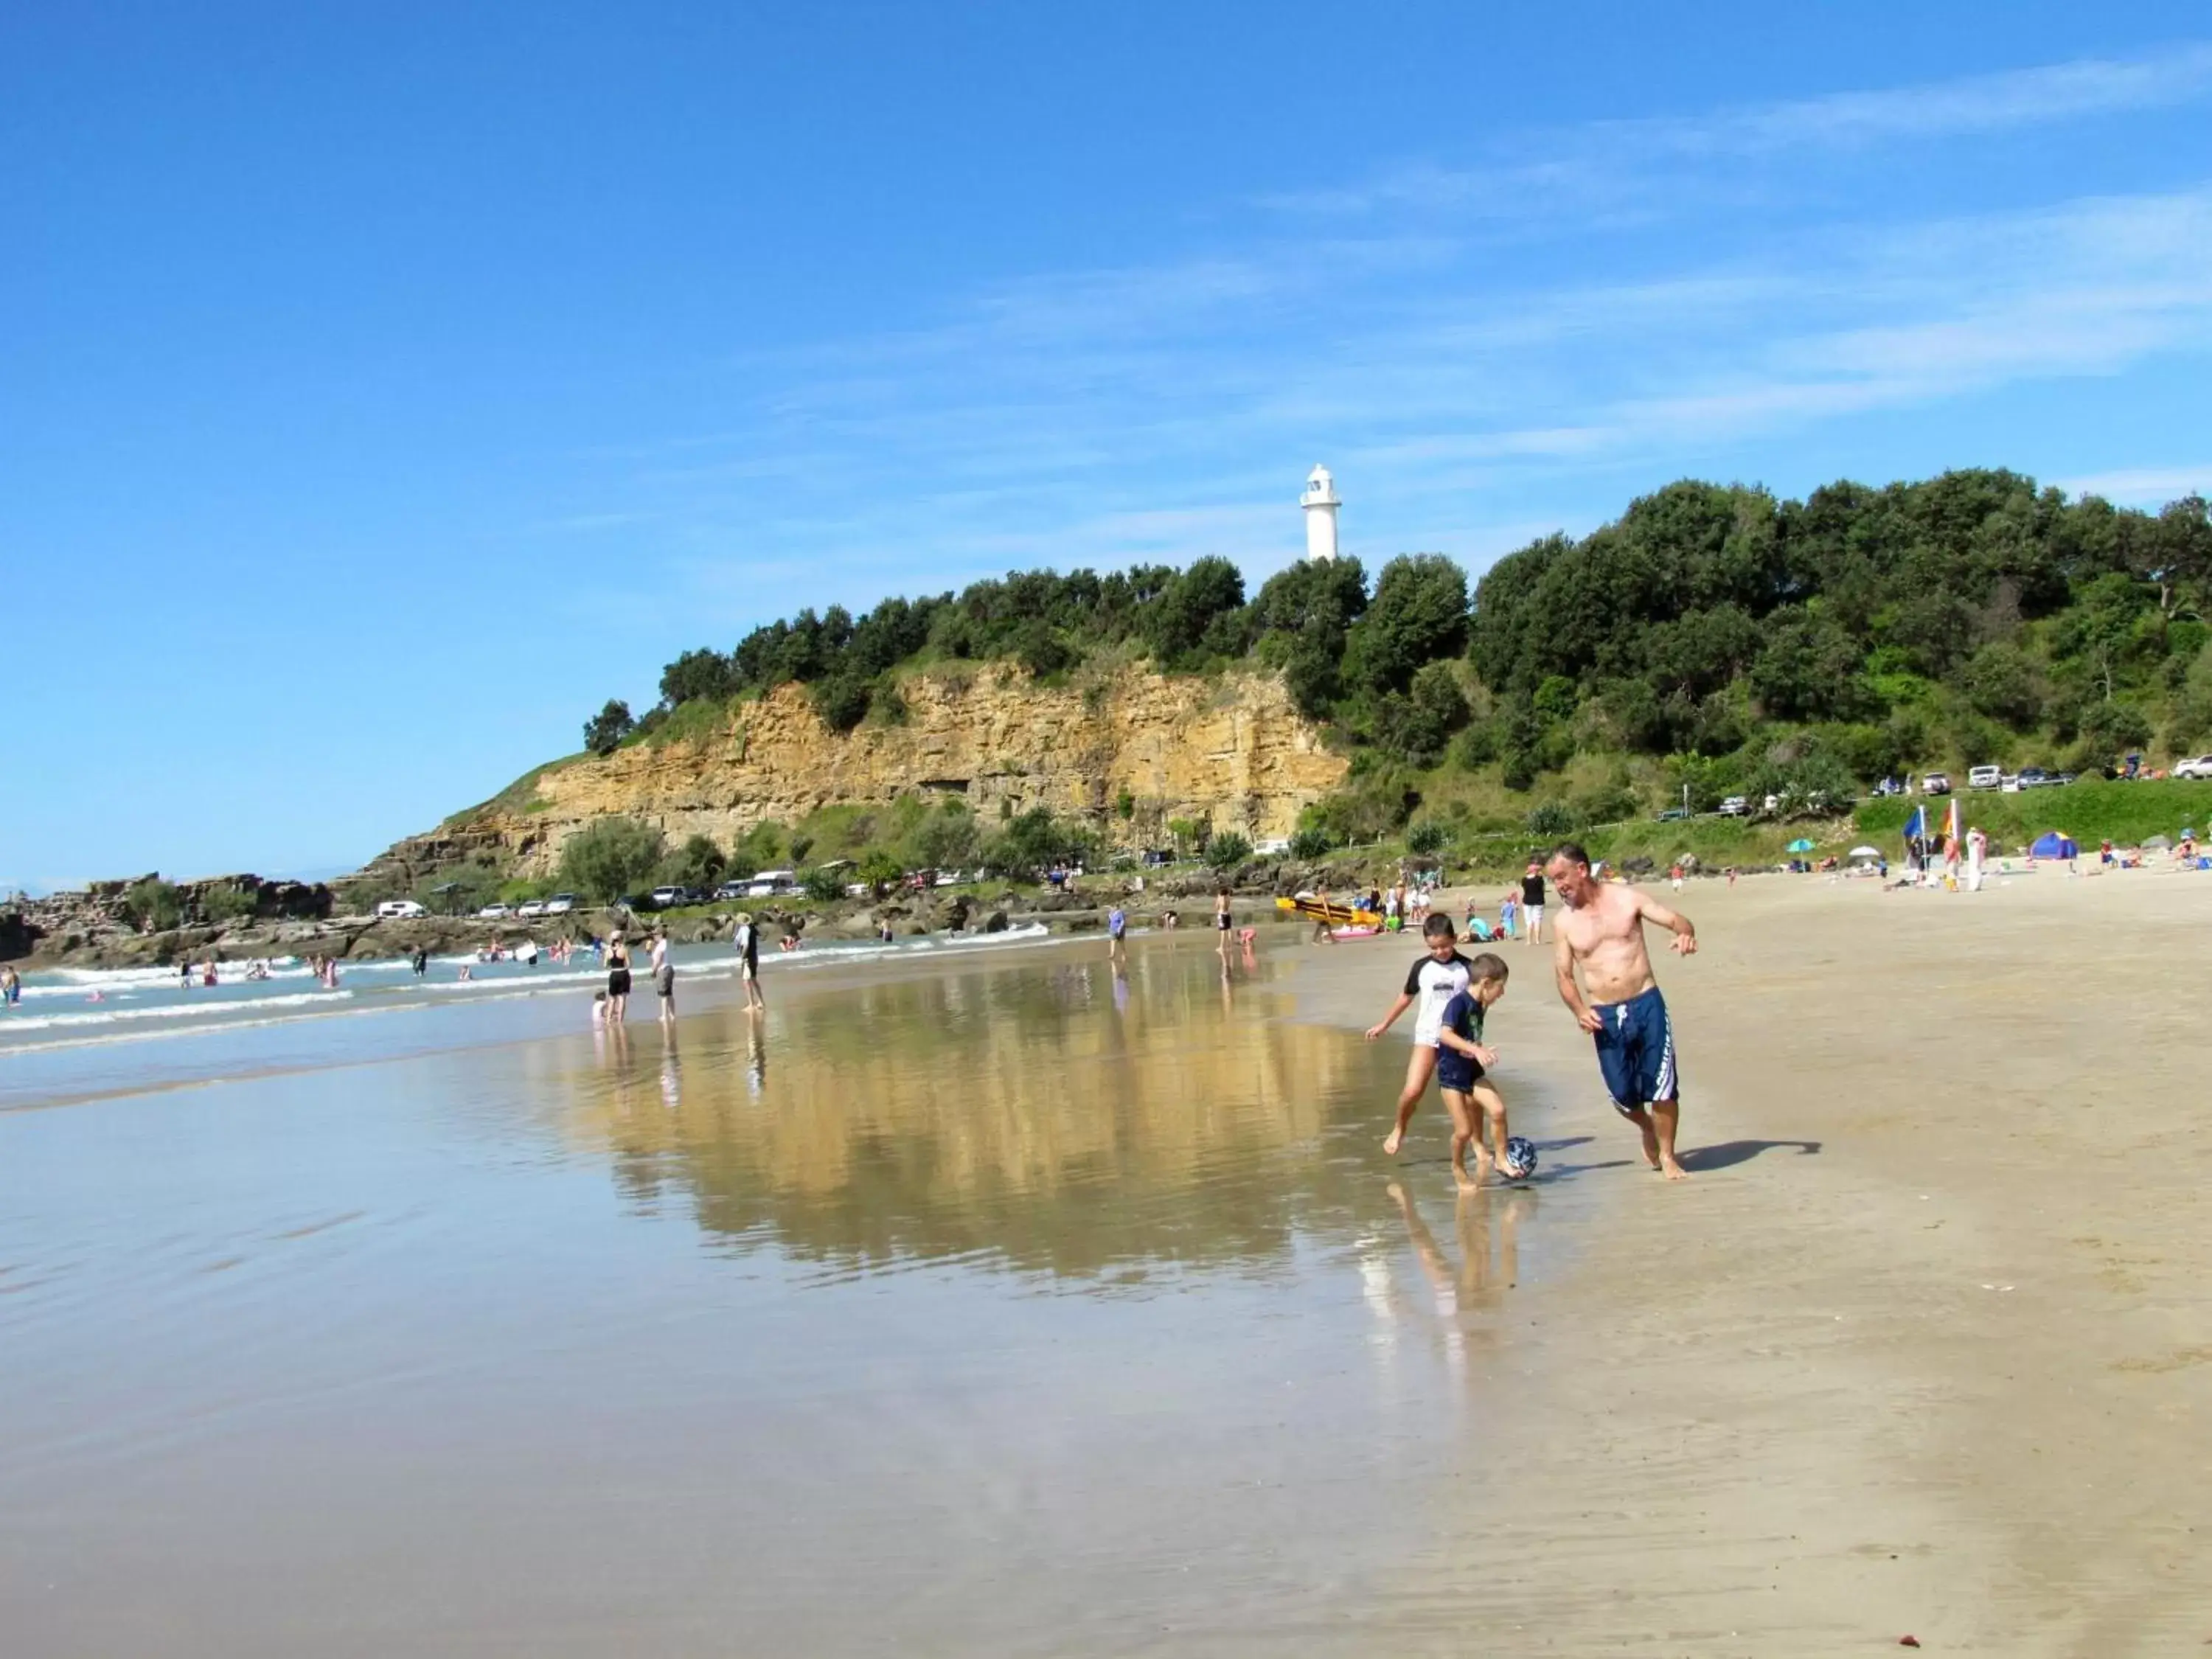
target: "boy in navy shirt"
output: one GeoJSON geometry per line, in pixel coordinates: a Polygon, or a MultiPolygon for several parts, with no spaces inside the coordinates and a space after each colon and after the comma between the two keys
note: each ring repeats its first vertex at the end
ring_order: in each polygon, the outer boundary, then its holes
{"type": "Polygon", "coordinates": [[[1486,1012],[1505,993],[1509,969],[1502,957],[1485,951],[1468,963],[1468,984],[1444,1004],[1437,1036],[1436,1079],[1454,1125],[1451,1157],[1455,1180],[1461,1192],[1474,1191],[1494,1166],[1505,1169],[1504,1152],[1508,1127],[1505,1103],[1486,1073],[1496,1062],[1495,1052],[1481,1043],[1486,1012]],[[1478,1164],[1473,1178],[1467,1172],[1464,1157],[1472,1142],[1478,1164]],[[1479,1106],[1489,1141],[1486,1148],[1474,1116],[1479,1106]]]}

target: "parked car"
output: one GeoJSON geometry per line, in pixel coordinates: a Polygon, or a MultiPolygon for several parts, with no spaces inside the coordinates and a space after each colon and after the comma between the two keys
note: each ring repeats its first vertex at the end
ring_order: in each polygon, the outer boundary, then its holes
{"type": "Polygon", "coordinates": [[[1942,796],[1950,794],[1953,791],[1953,782],[1946,773],[1932,772],[1923,776],[1921,787],[1923,793],[1933,796],[1942,796]]]}
{"type": "Polygon", "coordinates": [[[1163,867],[1171,865],[1175,860],[1175,854],[1172,850],[1154,848],[1145,850],[1141,861],[1146,867],[1163,867]]]}
{"type": "Polygon", "coordinates": [[[1657,814],[1656,821],[1661,823],[1675,822],[1687,819],[1691,815],[1687,808],[1677,805],[1666,808],[1657,814]]]}
{"type": "Polygon", "coordinates": [[[578,896],[573,893],[556,893],[545,902],[543,913],[549,915],[572,912],[578,901],[578,896]]]}
{"type": "Polygon", "coordinates": [[[1254,851],[1255,856],[1270,857],[1287,854],[1291,842],[1288,837],[1272,837],[1261,841],[1255,844],[1254,851]]]}
{"type": "Polygon", "coordinates": [[[723,882],[714,891],[714,898],[719,901],[732,901],[748,896],[750,883],[746,878],[723,882]]]}
{"type": "Polygon", "coordinates": [[[1979,765],[1971,768],[1968,776],[1969,787],[1975,789],[2000,788],[2004,776],[2002,767],[1996,765],[1979,765]]]}
{"type": "Polygon", "coordinates": [[[1873,796],[1879,798],[1903,795],[1907,792],[1906,785],[1902,780],[1886,776],[1874,786],[1871,792],[1873,796]]]}
{"type": "Polygon", "coordinates": [[[2056,785],[2062,786],[2069,785],[2076,781],[2077,775],[2072,772],[2061,772],[2055,775],[2052,781],[2056,785]]]}
{"type": "Polygon", "coordinates": [[[1723,799],[1717,809],[1720,814],[1725,816],[1741,817],[1748,815],[1749,808],[1747,799],[1741,795],[1732,795],[1723,799]]]}
{"type": "Polygon", "coordinates": [[[541,916],[545,913],[546,904],[543,898],[526,901],[517,906],[514,914],[519,918],[523,918],[541,916]]]}
{"type": "Polygon", "coordinates": [[[477,914],[478,918],[495,920],[505,918],[513,914],[510,907],[503,902],[493,902],[480,908],[477,914]]]}
{"type": "Polygon", "coordinates": [[[2179,761],[2172,769],[2171,775],[2177,779],[2212,779],[2212,753],[2179,761]]]}
{"type": "Polygon", "coordinates": [[[2047,769],[2038,767],[2021,768],[2017,778],[2018,787],[2022,790],[2051,786],[2057,781],[2047,769]]]}
{"type": "Polygon", "coordinates": [[[410,899],[397,899],[380,902],[376,908],[376,915],[379,919],[413,919],[425,917],[428,913],[421,902],[410,899]]]}

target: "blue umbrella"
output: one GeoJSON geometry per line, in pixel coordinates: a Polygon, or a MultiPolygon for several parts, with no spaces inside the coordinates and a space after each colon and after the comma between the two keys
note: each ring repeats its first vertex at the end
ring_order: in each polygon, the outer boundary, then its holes
{"type": "Polygon", "coordinates": [[[1792,853],[1803,853],[1814,850],[1815,843],[1810,840],[1801,838],[1790,842],[1787,846],[1786,850],[1792,853]]]}

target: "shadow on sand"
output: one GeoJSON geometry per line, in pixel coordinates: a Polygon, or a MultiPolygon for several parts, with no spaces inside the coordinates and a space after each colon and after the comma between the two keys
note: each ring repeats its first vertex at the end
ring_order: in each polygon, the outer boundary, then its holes
{"type": "Polygon", "coordinates": [[[1680,1161],[1685,1169],[1692,1173],[1725,1169],[1746,1163],[1769,1151],[1795,1150],[1799,1155],[1817,1155],[1822,1151],[1822,1143],[1817,1140],[1739,1139],[1680,1152],[1680,1161]]]}

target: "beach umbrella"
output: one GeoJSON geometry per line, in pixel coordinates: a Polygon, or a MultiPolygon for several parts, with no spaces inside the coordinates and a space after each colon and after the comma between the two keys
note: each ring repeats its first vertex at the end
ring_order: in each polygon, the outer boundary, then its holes
{"type": "Polygon", "coordinates": [[[2162,835],[2154,835],[2144,839],[2141,845],[2144,849],[2169,850],[2172,844],[2170,839],[2162,835]]]}
{"type": "Polygon", "coordinates": [[[1800,838],[1789,842],[1785,850],[1794,854],[1804,853],[1814,850],[1815,842],[1808,839],[1800,838]]]}
{"type": "Polygon", "coordinates": [[[1878,848],[1871,846],[1863,845],[1850,850],[1848,856],[1855,860],[1861,859],[1880,859],[1882,855],[1878,848]]]}

